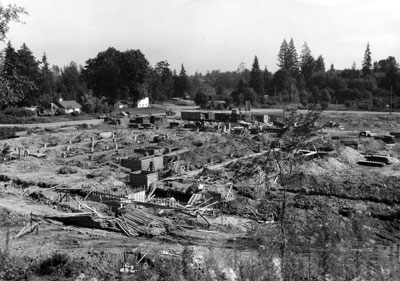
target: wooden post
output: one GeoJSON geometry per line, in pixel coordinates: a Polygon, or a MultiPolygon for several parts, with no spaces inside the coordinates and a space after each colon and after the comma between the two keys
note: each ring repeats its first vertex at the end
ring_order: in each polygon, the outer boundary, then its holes
{"type": "Polygon", "coordinates": [[[6,255],[8,253],[9,245],[10,230],[8,228],[6,234],[6,240],[5,251],[6,255]]]}

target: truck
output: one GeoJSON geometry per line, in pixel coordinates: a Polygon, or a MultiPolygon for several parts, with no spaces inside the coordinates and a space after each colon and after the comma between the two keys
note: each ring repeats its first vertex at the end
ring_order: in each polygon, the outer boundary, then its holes
{"type": "Polygon", "coordinates": [[[376,134],[371,132],[372,131],[362,131],[359,133],[359,137],[372,137],[376,136],[376,134]]]}

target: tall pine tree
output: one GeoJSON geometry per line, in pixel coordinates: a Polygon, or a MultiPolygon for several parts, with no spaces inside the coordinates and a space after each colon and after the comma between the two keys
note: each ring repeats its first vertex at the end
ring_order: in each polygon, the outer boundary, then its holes
{"type": "Polygon", "coordinates": [[[175,96],[180,97],[185,97],[185,95],[189,89],[189,83],[187,74],[183,64],[181,65],[181,69],[179,74],[180,75],[175,77],[174,87],[175,89],[175,96]]]}
{"type": "Polygon", "coordinates": [[[17,67],[18,61],[19,61],[17,52],[16,52],[9,41],[4,51],[4,56],[2,74],[4,77],[11,78],[17,75],[17,67]]]}
{"type": "Polygon", "coordinates": [[[371,74],[372,70],[372,63],[370,47],[369,43],[368,41],[364,55],[364,58],[362,64],[362,72],[363,76],[367,76],[371,74]]]}
{"type": "Polygon", "coordinates": [[[311,75],[314,69],[314,58],[311,53],[311,51],[306,42],[304,42],[304,45],[303,45],[300,57],[300,65],[301,73],[304,77],[307,80],[311,75]]]}
{"type": "Polygon", "coordinates": [[[294,43],[293,39],[292,37],[288,44],[285,38],[280,46],[280,50],[278,54],[278,66],[282,69],[288,71],[294,77],[298,76],[299,72],[299,65],[297,53],[294,43]]]}
{"type": "Polygon", "coordinates": [[[249,85],[257,94],[260,100],[264,95],[264,87],[263,74],[261,70],[260,69],[258,60],[257,56],[255,56],[254,60],[250,74],[250,78],[249,85]]]}
{"type": "Polygon", "coordinates": [[[19,75],[23,76],[36,83],[38,83],[40,76],[39,62],[37,61],[32,52],[27,46],[24,42],[21,47],[17,52],[18,55],[17,72],[19,75]]]}
{"type": "Polygon", "coordinates": [[[282,69],[286,69],[288,64],[287,61],[288,45],[286,40],[285,38],[281,44],[280,49],[278,55],[278,66],[282,69]]]}
{"type": "Polygon", "coordinates": [[[315,72],[325,72],[325,65],[324,60],[322,56],[323,55],[320,55],[315,62],[315,67],[314,65],[315,72]]]}
{"type": "Polygon", "coordinates": [[[52,101],[56,99],[55,86],[55,78],[53,73],[50,69],[49,66],[49,62],[48,64],[46,53],[44,53],[42,57],[40,73],[39,86],[38,84],[39,92],[39,97],[38,101],[41,106],[43,107],[47,107],[52,101]]]}
{"type": "Polygon", "coordinates": [[[291,39],[288,46],[287,53],[287,70],[289,70],[293,77],[296,77],[298,75],[299,71],[299,64],[297,52],[294,43],[293,38],[291,38],[291,39]]]}

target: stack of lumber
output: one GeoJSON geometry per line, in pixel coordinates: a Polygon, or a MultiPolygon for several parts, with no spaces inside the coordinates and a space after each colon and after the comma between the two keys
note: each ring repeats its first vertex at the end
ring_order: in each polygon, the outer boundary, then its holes
{"type": "Polygon", "coordinates": [[[155,236],[166,234],[169,229],[171,229],[172,225],[171,221],[167,219],[159,217],[150,213],[148,209],[140,209],[128,206],[122,211],[120,216],[115,220],[117,225],[125,235],[129,237],[142,235],[155,236]]]}
{"type": "Polygon", "coordinates": [[[114,231],[118,231],[118,229],[115,225],[114,218],[110,217],[100,216],[93,212],[80,213],[65,213],[57,215],[48,216],[44,216],[44,218],[61,222],[66,225],[72,225],[85,227],[90,228],[109,230],[114,231]]]}

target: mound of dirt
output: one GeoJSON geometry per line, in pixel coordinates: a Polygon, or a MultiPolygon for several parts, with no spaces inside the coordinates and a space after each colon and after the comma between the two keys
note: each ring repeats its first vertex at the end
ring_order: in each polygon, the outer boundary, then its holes
{"type": "Polygon", "coordinates": [[[341,162],[337,159],[332,157],[327,157],[329,158],[320,159],[308,162],[306,164],[302,165],[301,169],[304,173],[309,174],[315,175],[330,174],[338,172],[348,168],[348,165],[341,162]]]}
{"type": "Polygon", "coordinates": [[[367,138],[369,139],[365,139],[360,142],[360,146],[359,148],[363,151],[367,152],[368,153],[376,153],[377,151],[381,151],[385,149],[385,144],[381,141],[371,138],[367,138]]]}
{"type": "Polygon", "coordinates": [[[343,163],[348,165],[353,166],[357,165],[357,162],[360,161],[364,160],[364,157],[358,152],[354,149],[346,146],[347,147],[340,148],[338,154],[338,160],[343,163]]]}
{"type": "Polygon", "coordinates": [[[73,166],[63,166],[65,167],[61,167],[58,172],[60,174],[73,174],[78,172],[77,168],[73,166]]]}

